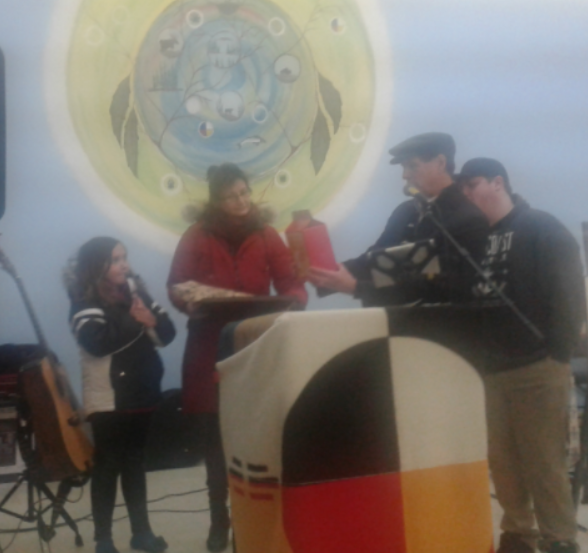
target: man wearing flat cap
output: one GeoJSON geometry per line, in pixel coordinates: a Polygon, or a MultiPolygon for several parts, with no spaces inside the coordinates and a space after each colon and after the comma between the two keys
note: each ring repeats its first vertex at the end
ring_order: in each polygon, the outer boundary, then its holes
{"type": "Polygon", "coordinates": [[[484,370],[489,447],[488,456],[497,497],[504,511],[501,525],[503,532],[497,553],[534,553],[538,538],[543,541],[542,551],[549,553],[576,553],[576,522],[567,469],[566,448],[571,376],[569,364],[585,314],[585,286],[578,244],[565,226],[548,213],[533,209],[512,191],[505,167],[493,158],[475,158],[465,164],[456,179],[466,195],[487,217],[490,229],[486,251],[481,261],[482,269],[494,286],[481,277],[473,289],[475,297],[483,304],[501,304],[495,287],[501,290],[521,313],[505,306],[489,313],[480,332],[488,342],[492,356],[484,370]]]}
{"type": "Polygon", "coordinates": [[[317,288],[351,294],[368,306],[406,303],[421,300],[431,303],[439,302],[458,301],[466,288],[463,284],[463,279],[473,277],[471,268],[428,216],[424,213],[430,209],[435,217],[460,244],[475,258],[481,257],[486,240],[488,225],[482,213],[464,197],[453,178],[454,167],[455,143],[452,137],[445,133],[431,132],[412,137],[393,147],[389,152],[392,156],[391,164],[402,166],[406,192],[411,191],[420,197],[402,203],[392,213],[380,237],[364,254],[341,264],[338,271],[310,268],[309,279],[317,288]],[[367,253],[372,251],[397,246],[403,243],[433,239],[440,254],[441,275],[433,280],[421,279],[388,288],[376,289],[372,283],[367,253]]]}

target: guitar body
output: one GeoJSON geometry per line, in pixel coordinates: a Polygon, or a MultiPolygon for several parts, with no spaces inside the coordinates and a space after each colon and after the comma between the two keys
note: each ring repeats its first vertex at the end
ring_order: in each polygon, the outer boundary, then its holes
{"type": "Polygon", "coordinates": [[[76,407],[66,374],[62,367],[46,356],[42,359],[29,364],[22,368],[20,375],[21,392],[29,407],[35,440],[37,459],[45,481],[58,481],[89,472],[92,464],[93,447],[84,431],[82,423],[83,419],[76,407]]]}
{"type": "Polygon", "coordinates": [[[50,351],[24,286],[13,265],[0,247],[0,265],[14,280],[20,293],[38,339],[41,356],[21,367],[19,382],[20,392],[30,415],[34,435],[35,453],[38,469],[44,481],[61,481],[68,478],[87,474],[91,470],[92,462],[93,448],[82,426],[82,417],[79,411],[66,374],[50,351]]]}

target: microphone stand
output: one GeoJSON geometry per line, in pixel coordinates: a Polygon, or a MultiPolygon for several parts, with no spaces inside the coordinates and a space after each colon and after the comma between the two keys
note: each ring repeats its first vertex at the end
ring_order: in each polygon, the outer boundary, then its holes
{"type": "Polygon", "coordinates": [[[424,212],[422,218],[428,218],[451,244],[453,245],[463,259],[465,259],[475,271],[484,281],[499,297],[504,303],[519,319],[535,337],[542,341],[545,340],[545,336],[529,318],[524,315],[511,299],[496,285],[472,257],[467,249],[462,246],[449,232],[445,227],[432,212],[432,205],[424,199],[419,198],[415,194],[413,197],[421,206],[424,212]]]}

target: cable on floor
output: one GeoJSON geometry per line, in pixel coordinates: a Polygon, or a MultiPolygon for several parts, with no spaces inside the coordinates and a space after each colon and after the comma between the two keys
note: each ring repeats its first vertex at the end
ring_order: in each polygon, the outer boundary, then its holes
{"type": "MultiPolygon", "coordinates": [[[[167,494],[158,498],[152,499],[147,501],[148,504],[162,501],[169,498],[185,496],[200,493],[207,491],[207,488],[202,488],[200,489],[192,490],[187,492],[173,493],[167,494]]],[[[209,507],[204,509],[192,510],[167,510],[163,509],[157,510],[149,510],[149,513],[163,513],[167,512],[172,513],[197,513],[209,511],[209,507]]],[[[23,521],[22,519],[17,529],[0,530],[0,534],[13,534],[31,532],[39,530],[36,527],[20,529],[23,521]]],[[[92,520],[92,515],[88,514],[73,521],[77,523],[92,520]]],[[[60,522],[54,526],[55,529],[67,526],[67,522],[60,522]]],[[[117,519],[113,519],[113,523],[128,518],[128,514],[117,519]]],[[[125,506],[125,503],[120,503],[115,505],[115,508],[120,508],[125,506]]],[[[0,553],[5,553],[7,548],[4,548],[4,552],[0,546],[0,553]]],[[[78,498],[74,503],[80,500],[78,498]]]]}

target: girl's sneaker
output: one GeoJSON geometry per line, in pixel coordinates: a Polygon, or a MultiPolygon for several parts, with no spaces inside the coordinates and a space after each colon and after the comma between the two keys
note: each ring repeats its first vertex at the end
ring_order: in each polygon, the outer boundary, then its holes
{"type": "Polygon", "coordinates": [[[105,540],[100,540],[96,542],[95,553],[119,553],[119,552],[114,545],[112,539],[103,539],[105,540]]]}
{"type": "Polygon", "coordinates": [[[144,551],[148,553],[161,553],[167,549],[168,545],[162,536],[156,536],[150,531],[135,535],[131,538],[130,545],[132,549],[144,551]]]}

